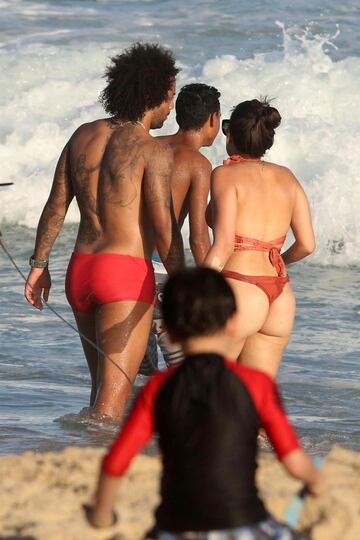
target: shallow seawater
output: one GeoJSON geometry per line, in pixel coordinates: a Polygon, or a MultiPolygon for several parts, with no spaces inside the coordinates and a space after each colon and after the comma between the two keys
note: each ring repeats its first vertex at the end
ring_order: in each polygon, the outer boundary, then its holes
{"type": "MultiPolygon", "coordinates": [[[[335,441],[360,450],[360,336],[360,222],[358,217],[360,202],[360,95],[357,88],[360,75],[360,8],[357,0],[305,2],[226,0],[127,0],[120,2],[109,0],[0,0],[0,84],[0,182],[15,182],[11,188],[0,188],[0,222],[8,247],[26,275],[34,241],[36,225],[49,192],[54,168],[62,147],[79,124],[104,116],[98,97],[105,84],[102,75],[110,57],[137,40],[161,43],[173,50],[181,68],[177,81],[178,88],[190,82],[204,82],[219,88],[224,119],[238,101],[268,95],[283,117],[267,159],[289,167],[302,182],[311,203],[318,248],[309,261],[290,268],[298,303],[297,317],[292,340],[285,354],[279,378],[286,406],[306,445],[313,453],[324,453],[335,441]]],[[[89,403],[89,376],[77,334],[46,309],[41,314],[25,303],[21,279],[0,252],[0,453],[58,449],[68,445],[105,445],[113,438],[117,428],[105,423],[98,425],[81,412],[89,403]]],[[[66,225],[55,246],[51,259],[53,283],[50,301],[67,320],[74,322],[64,296],[64,277],[78,218],[76,205],[70,205],[66,225]]],[[[215,168],[225,157],[224,139],[220,133],[212,147],[203,150],[215,168]]],[[[176,131],[174,111],[158,134],[176,131]]],[[[146,380],[138,377],[136,389],[146,380]]]]}
{"type": "MultiPolygon", "coordinates": [[[[79,414],[88,404],[89,392],[89,376],[78,337],[75,332],[58,319],[47,309],[40,313],[27,304],[23,297],[23,282],[2,253],[0,259],[1,298],[0,313],[0,379],[0,453],[9,453],[34,449],[42,451],[60,449],[70,444],[81,445],[108,445],[117,431],[117,425],[93,422],[85,413],[79,414]]],[[[297,297],[297,317],[292,339],[283,359],[279,380],[286,407],[306,447],[314,454],[324,454],[334,442],[338,442],[349,448],[360,449],[360,372],[359,368],[360,278],[356,268],[332,268],[300,264],[291,268],[292,281],[297,297]]],[[[73,318],[64,296],[64,279],[67,261],[75,233],[75,227],[71,225],[65,227],[55,246],[51,262],[51,270],[53,281],[50,302],[72,324],[73,318]]],[[[27,259],[31,253],[35,230],[17,226],[2,226],[4,241],[23,271],[27,273],[27,259]]],[[[136,382],[135,391],[147,380],[139,375],[136,382]]]]}

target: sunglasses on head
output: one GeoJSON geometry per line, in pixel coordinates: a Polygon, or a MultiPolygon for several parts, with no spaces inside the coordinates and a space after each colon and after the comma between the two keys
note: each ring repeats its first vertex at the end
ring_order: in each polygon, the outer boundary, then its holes
{"type": "Polygon", "coordinates": [[[222,122],[222,131],[225,136],[227,136],[229,132],[230,124],[230,120],[228,119],[223,119],[222,122]]]}

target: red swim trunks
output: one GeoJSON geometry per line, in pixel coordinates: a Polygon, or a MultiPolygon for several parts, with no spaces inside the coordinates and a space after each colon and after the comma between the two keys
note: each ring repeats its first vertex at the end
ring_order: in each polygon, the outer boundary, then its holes
{"type": "Polygon", "coordinates": [[[141,301],[151,304],[155,302],[155,283],[153,267],[150,261],[137,257],[127,255],[110,253],[85,254],[74,252],[71,257],[67,271],[65,288],[68,301],[74,310],[83,312],[90,311],[100,305],[115,302],[129,300],[141,301]]]}

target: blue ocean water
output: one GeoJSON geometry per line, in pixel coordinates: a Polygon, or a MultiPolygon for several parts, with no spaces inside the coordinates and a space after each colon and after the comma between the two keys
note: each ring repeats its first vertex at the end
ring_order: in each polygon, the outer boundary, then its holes
{"type": "MultiPolygon", "coordinates": [[[[340,3],[322,0],[314,4],[281,0],[248,2],[231,0],[139,1],[62,1],[0,0],[0,182],[13,181],[15,186],[0,189],[0,221],[5,242],[25,273],[34,242],[36,224],[49,190],[56,159],[71,133],[81,123],[103,115],[97,96],[105,84],[101,77],[109,57],[137,40],[159,42],[172,48],[182,68],[177,86],[196,80],[216,85],[222,93],[222,114],[227,115],[231,107],[242,99],[271,95],[284,118],[268,158],[290,167],[304,185],[312,205],[318,248],[308,262],[292,266],[291,273],[298,301],[297,319],[293,337],[286,352],[279,378],[287,407],[307,447],[314,453],[324,453],[335,441],[360,450],[359,364],[360,280],[358,269],[360,258],[360,226],[357,212],[360,204],[360,96],[357,88],[360,74],[360,7],[355,0],[340,3]]],[[[78,337],[47,310],[38,314],[23,300],[21,278],[15,273],[7,259],[0,252],[0,427],[0,453],[19,452],[29,449],[49,450],[72,444],[107,444],[114,434],[110,428],[81,423],[76,415],[87,403],[90,384],[78,337]]],[[[72,205],[63,231],[54,247],[51,263],[53,282],[51,301],[70,322],[73,318],[64,298],[64,276],[78,221],[76,206],[72,205]]],[[[205,151],[215,167],[224,157],[224,142],[220,135],[212,148],[205,151]]],[[[176,128],[173,115],[161,131],[168,134],[176,128]]]]}

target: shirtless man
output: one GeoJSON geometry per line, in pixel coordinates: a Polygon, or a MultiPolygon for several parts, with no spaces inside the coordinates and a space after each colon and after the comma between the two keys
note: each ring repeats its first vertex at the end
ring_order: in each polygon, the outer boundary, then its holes
{"type": "MultiPolygon", "coordinates": [[[[200,83],[186,85],[182,88],[176,100],[176,120],[180,128],[175,134],[166,136],[159,136],[158,140],[172,148],[175,162],[172,178],[172,195],[175,214],[181,229],[186,217],[189,216],[189,242],[194,259],[197,265],[201,265],[210,247],[210,239],[205,217],[210,187],[210,178],[212,167],[208,159],[199,152],[200,148],[212,145],[220,127],[220,105],[219,101],[220,93],[216,88],[200,83]]],[[[151,374],[157,366],[157,353],[155,333],[158,337],[160,347],[167,365],[174,365],[182,361],[183,355],[178,345],[171,344],[164,331],[160,307],[162,291],[161,285],[167,278],[166,270],[155,254],[153,258],[157,287],[158,302],[155,307],[154,316],[153,332],[150,336],[148,349],[140,370],[142,374],[151,374]]]]}
{"type": "Polygon", "coordinates": [[[67,143],[59,159],[50,195],[39,222],[34,253],[30,260],[31,268],[24,292],[27,300],[37,308],[42,309],[41,295],[47,301],[51,284],[48,266],[50,251],[63,223],[70,202],[75,195],[80,210],[81,218],[75,248],[68,267],[66,282],[66,293],[80,331],[104,352],[105,357],[86,341],[81,340],[92,378],[91,404],[96,412],[116,418],[121,417],[135,377],[144,354],[152,320],[155,286],[151,255],[156,247],[165,268],[170,273],[184,265],[183,245],[172,207],[170,184],[173,162],[172,150],[149,135],[149,129],[161,128],[174,105],[175,79],[178,71],[172,54],[158,45],[136,44],[123,53],[114,57],[106,71],[107,85],[100,98],[109,117],[80,126],[67,143]]]}

